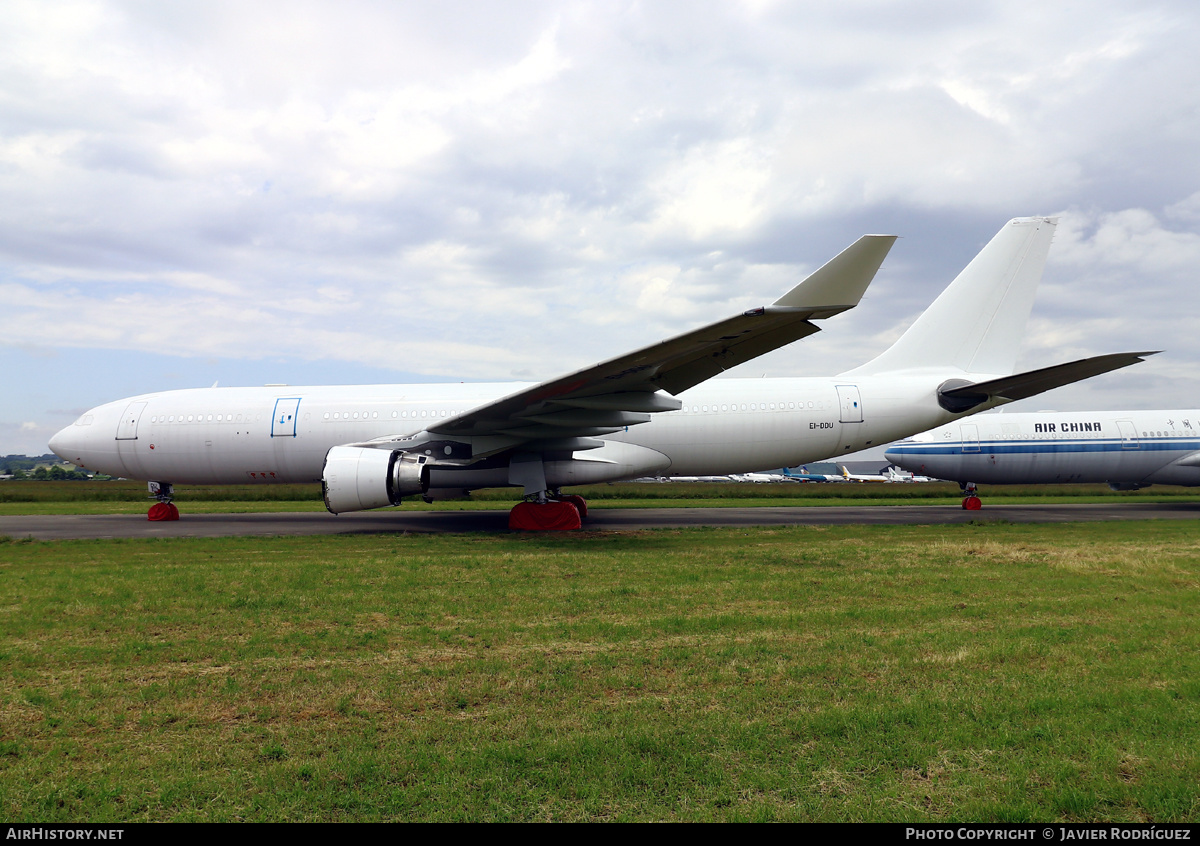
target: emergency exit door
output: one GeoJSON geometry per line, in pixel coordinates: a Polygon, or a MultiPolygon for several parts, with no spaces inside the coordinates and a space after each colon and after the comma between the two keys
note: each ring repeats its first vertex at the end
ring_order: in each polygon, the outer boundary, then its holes
{"type": "Polygon", "coordinates": [[[838,394],[840,406],[840,423],[852,423],[863,422],[863,415],[859,390],[856,385],[837,385],[836,389],[838,394]]]}
{"type": "Polygon", "coordinates": [[[126,409],[119,423],[116,436],[116,440],[136,440],[140,417],[148,402],[131,402],[126,409]]]}
{"type": "Polygon", "coordinates": [[[279,398],[276,402],[272,420],[271,437],[296,437],[297,427],[297,415],[300,398],[279,398]]]}

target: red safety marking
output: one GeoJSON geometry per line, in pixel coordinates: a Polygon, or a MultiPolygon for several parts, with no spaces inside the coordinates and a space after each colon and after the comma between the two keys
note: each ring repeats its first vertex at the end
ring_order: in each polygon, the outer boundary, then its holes
{"type": "Polygon", "coordinates": [[[153,521],[171,521],[179,519],[179,513],[177,507],[172,503],[159,502],[152,506],[148,512],[148,520],[153,521]]]}
{"type": "Polygon", "coordinates": [[[551,501],[546,503],[521,502],[510,511],[509,528],[515,530],[542,531],[561,531],[581,529],[580,513],[572,503],[551,501]]]}
{"type": "Polygon", "coordinates": [[[586,501],[582,496],[576,495],[563,495],[560,497],[561,501],[568,502],[574,505],[578,511],[581,518],[586,518],[588,515],[588,509],[586,501]]]}

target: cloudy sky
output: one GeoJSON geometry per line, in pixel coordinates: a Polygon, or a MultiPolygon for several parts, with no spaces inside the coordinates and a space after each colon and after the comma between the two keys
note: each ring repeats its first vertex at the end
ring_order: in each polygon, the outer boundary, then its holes
{"type": "Polygon", "coordinates": [[[740,368],[742,375],[830,375],[883,350],[1011,216],[1062,215],[1020,363],[1031,368],[1108,351],[1165,349],[1150,362],[1021,404],[1040,409],[1200,406],[1200,6],[1192,2],[949,2],[408,2],[0,2],[0,453],[45,453],[47,438],[89,406],[136,393],[193,386],[546,378],[771,300],[866,231],[902,235],[860,308],[825,323],[823,333],[740,368]]]}

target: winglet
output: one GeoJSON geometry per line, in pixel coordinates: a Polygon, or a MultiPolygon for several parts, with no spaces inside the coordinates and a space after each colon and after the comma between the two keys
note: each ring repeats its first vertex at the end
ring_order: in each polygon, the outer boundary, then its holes
{"type": "Polygon", "coordinates": [[[820,316],[830,316],[857,305],[871,282],[896,239],[894,235],[865,235],[820,268],[774,303],[769,310],[782,309],[820,310],[820,316]]]}

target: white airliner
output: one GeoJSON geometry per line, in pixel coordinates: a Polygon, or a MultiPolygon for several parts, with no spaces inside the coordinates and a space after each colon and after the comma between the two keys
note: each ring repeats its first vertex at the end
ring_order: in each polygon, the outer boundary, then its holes
{"type": "Polygon", "coordinates": [[[797,481],[790,476],[780,473],[766,473],[752,472],[743,474],[735,474],[732,478],[734,481],[759,484],[770,483],[791,483],[797,481]]]}
{"type": "Polygon", "coordinates": [[[855,473],[850,472],[843,464],[839,468],[844,479],[851,482],[887,482],[892,481],[891,477],[883,474],[855,473]]]}
{"type": "Polygon", "coordinates": [[[889,461],[914,472],[964,484],[971,499],[977,484],[1107,483],[1116,490],[1134,490],[1154,484],[1200,486],[1200,409],[1183,410],[1007,413],[977,415],[969,420],[927,431],[893,445],[885,453],[889,461]]]}
{"type": "Polygon", "coordinates": [[[189,389],[146,394],[95,407],[51,438],[51,450],[83,468],[153,482],[162,503],[169,503],[172,483],[322,482],[327,510],[338,513],[395,505],[404,497],[449,498],[483,487],[519,486],[528,500],[513,509],[509,524],[522,528],[578,526],[582,500],[572,504],[558,492],[562,486],[662,475],[725,475],[792,466],[883,444],[966,415],[1140,361],[1144,353],[1113,354],[1011,375],[1057,220],[1037,217],[1011,220],[895,344],[869,363],[831,378],[709,379],[725,370],[818,331],[813,322],[856,306],[896,238],[865,235],[774,303],[540,384],[453,384],[189,389]]]}
{"type": "Polygon", "coordinates": [[[783,468],[783,474],[790,479],[797,482],[844,482],[848,480],[840,473],[836,474],[830,474],[810,473],[806,467],[801,467],[799,472],[794,472],[787,468],[783,468]]]}

